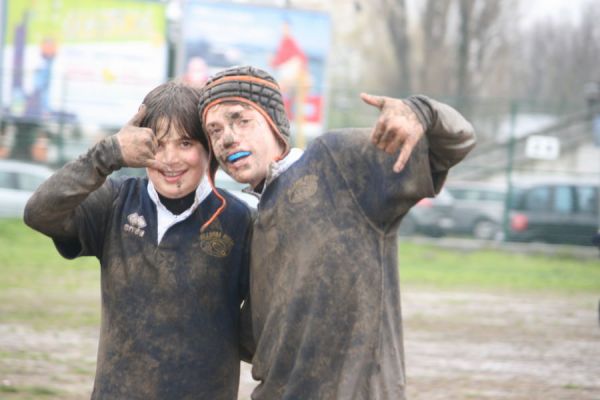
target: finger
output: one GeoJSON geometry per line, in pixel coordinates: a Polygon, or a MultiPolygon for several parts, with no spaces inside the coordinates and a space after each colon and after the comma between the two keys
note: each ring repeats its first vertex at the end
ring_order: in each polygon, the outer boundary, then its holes
{"type": "Polygon", "coordinates": [[[378,146],[382,136],[386,130],[386,125],[385,120],[381,119],[379,119],[376,124],[371,133],[370,140],[371,138],[372,143],[378,146]]]}
{"type": "Polygon", "coordinates": [[[151,129],[147,128],[131,127],[128,131],[132,138],[132,146],[135,150],[135,153],[141,157],[154,158],[158,146],[158,142],[156,137],[151,129]]]}
{"type": "Polygon", "coordinates": [[[398,134],[392,138],[386,146],[384,150],[386,153],[393,154],[397,152],[401,147],[403,142],[406,140],[405,136],[398,134]]]}
{"type": "Polygon", "coordinates": [[[383,133],[380,139],[379,145],[378,147],[382,150],[387,151],[388,147],[393,143],[398,140],[398,138],[400,135],[398,128],[394,127],[388,127],[383,133]]]}
{"type": "Polygon", "coordinates": [[[170,172],[170,167],[162,162],[155,159],[148,159],[144,162],[144,166],[150,168],[158,170],[162,172],[170,172]]]}
{"type": "Polygon", "coordinates": [[[373,106],[381,110],[385,104],[385,98],[380,96],[371,95],[366,93],[361,93],[360,96],[363,101],[364,102],[369,105],[373,106]]]}
{"type": "Polygon", "coordinates": [[[147,145],[152,153],[152,155],[156,154],[156,153],[158,146],[158,140],[156,136],[152,131],[150,131],[148,140],[146,141],[147,145]]]}
{"type": "Polygon", "coordinates": [[[128,125],[135,126],[139,127],[141,124],[146,115],[146,106],[142,103],[139,107],[137,112],[131,119],[127,124],[128,125]]]}
{"type": "Polygon", "coordinates": [[[401,172],[404,168],[409,158],[412,153],[416,143],[414,140],[408,139],[404,142],[398,158],[393,167],[393,171],[397,173],[401,172]]]}

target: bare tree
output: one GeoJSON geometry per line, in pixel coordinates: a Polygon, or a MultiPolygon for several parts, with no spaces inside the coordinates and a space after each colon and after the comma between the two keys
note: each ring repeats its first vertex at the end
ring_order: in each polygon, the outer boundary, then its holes
{"type": "Polygon", "coordinates": [[[383,0],[389,12],[385,14],[387,26],[390,33],[392,44],[400,66],[400,81],[398,87],[401,93],[410,93],[412,89],[411,58],[411,48],[408,36],[407,29],[408,24],[407,11],[405,0],[383,0]]]}
{"type": "Polygon", "coordinates": [[[459,38],[457,58],[456,89],[456,96],[461,106],[465,107],[466,103],[466,98],[470,93],[468,76],[469,74],[469,62],[471,58],[472,34],[474,22],[474,12],[475,0],[459,0],[459,38]]]}
{"type": "Polygon", "coordinates": [[[522,89],[519,94],[532,101],[540,101],[551,102],[566,110],[576,107],[584,101],[583,94],[583,88],[586,83],[600,80],[600,28],[598,22],[600,18],[600,4],[591,0],[582,8],[580,17],[576,23],[571,21],[543,20],[534,24],[530,30],[524,33],[522,41],[524,44],[520,51],[523,62],[519,69],[513,72],[522,85],[522,89]]]}
{"type": "Polygon", "coordinates": [[[500,0],[459,0],[458,4],[459,12],[459,30],[457,52],[456,87],[455,94],[462,107],[468,110],[470,105],[468,100],[475,94],[480,94],[485,91],[487,86],[496,82],[501,71],[493,67],[510,54],[506,52],[507,42],[507,28],[505,15],[513,10],[511,3],[500,0]]]}
{"type": "Polygon", "coordinates": [[[418,67],[419,73],[419,83],[421,90],[427,93],[448,93],[450,88],[448,86],[450,80],[447,79],[449,72],[452,68],[452,63],[448,62],[449,51],[447,38],[449,21],[449,11],[452,0],[427,0],[421,16],[421,24],[423,35],[422,47],[423,51],[422,56],[422,61],[418,67]]]}

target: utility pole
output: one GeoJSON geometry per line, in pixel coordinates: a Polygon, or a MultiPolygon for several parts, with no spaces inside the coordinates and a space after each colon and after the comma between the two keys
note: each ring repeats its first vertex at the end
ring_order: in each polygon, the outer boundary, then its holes
{"type": "MultiPolygon", "coordinates": [[[[600,81],[595,82],[590,82],[585,85],[584,89],[584,93],[588,106],[591,123],[591,129],[595,146],[598,151],[600,148],[600,81]]],[[[597,209],[598,215],[597,219],[598,223],[598,230],[593,242],[597,243],[600,249],[600,163],[599,165],[599,170],[598,174],[599,182],[597,190],[597,209]]],[[[600,317],[600,302],[599,304],[599,319],[600,317]]],[[[596,158],[600,160],[600,156],[596,158]]]]}
{"type": "Polygon", "coordinates": [[[168,52],[167,56],[168,60],[167,71],[168,78],[172,79],[178,74],[182,61],[181,43],[182,31],[181,22],[183,13],[181,0],[169,0],[166,8],[167,28],[167,46],[168,52]]]}
{"type": "Polygon", "coordinates": [[[506,182],[506,188],[507,186],[503,216],[503,225],[504,241],[508,240],[508,234],[510,229],[509,212],[512,201],[513,193],[513,188],[512,179],[515,147],[516,127],[516,118],[518,110],[518,105],[516,100],[511,101],[510,114],[510,121],[509,136],[507,148],[506,182]]]}

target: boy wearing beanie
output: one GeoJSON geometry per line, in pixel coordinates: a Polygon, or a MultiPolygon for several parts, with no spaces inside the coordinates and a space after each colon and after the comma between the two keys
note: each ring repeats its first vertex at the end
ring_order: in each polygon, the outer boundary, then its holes
{"type": "Polygon", "coordinates": [[[251,257],[251,303],[256,350],[253,360],[253,376],[260,382],[252,396],[253,400],[300,399],[375,399],[398,400],[405,398],[404,359],[397,256],[397,229],[402,218],[415,203],[440,191],[450,167],[459,162],[475,144],[473,128],[458,112],[446,105],[422,96],[414,96],[403,100],[363,95],[363,101],[380,109],[381,114],[374,130],[349,129],[327,133],[319,137],[304,151],[289,147],[289,126],[278,85],[268,73],[252,67],[234,67],[219,73],[208,81],[201,94],[199,113],[214,157],[225,171],[238,181],[248,183],[260,199],[253,235],[251,257]]]}
{"type": "Polygon", "coordinates": [[[239,380],[240,352],[240,305],[248,293],[248,244],[251,228],[251,214],[246,205],[227,193],[215,190],[206,174],[208,166],[207,146],[197,114],[198,91],[182,83],[168,82],[151,91],[132,120],[116,134],[101,141],[76,160],[67,164],[40,186],[28,203],[25,212],[25,220],[28,225],[52,238],[57,249],[63,257],[96,256],[101,265],[102,316],[96,375],[92,399],[203,399],[236,400],[239,380]],[[106,179],[110,173],[125,166],[146,167],[148,178],[106,179]]]}

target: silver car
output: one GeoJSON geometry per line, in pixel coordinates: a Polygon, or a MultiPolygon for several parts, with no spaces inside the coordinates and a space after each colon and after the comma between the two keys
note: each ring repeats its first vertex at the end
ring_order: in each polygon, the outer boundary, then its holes
{"type": "Polygon", "coordinates": [[[423,199],[413,206],[402,220],[399,229],[399,234],[405,236],[417,234],[422,234],[436,237],[444,235],[449,228],[453,225],[453,221],[450,216],[454,200],[452,196],[443,188],[437,196],[423,199]]]}
{"type": "Polygon", "coordinates": [[[477,182],[448,182],[445,187],[454,199],[451,212],[450,212],[452,223],[447,226],[446,233],[470,235],[478,239],[494,240],[498,240],[502,238],[503,226],[503,216],[504,212],[506,191],[504,186],[487,183],[477,182]]]}
{"type": "Polygon", "coordinates": [[[25,206],[30,197],[40,184],[46,180],[54,171],[46,166],[21,161],[11,160],[0,160],[0,217],[4,218],[15,217],[22,217],[25,206]]]}

